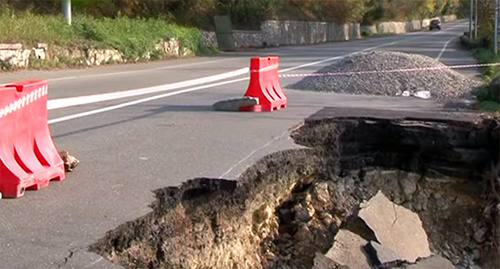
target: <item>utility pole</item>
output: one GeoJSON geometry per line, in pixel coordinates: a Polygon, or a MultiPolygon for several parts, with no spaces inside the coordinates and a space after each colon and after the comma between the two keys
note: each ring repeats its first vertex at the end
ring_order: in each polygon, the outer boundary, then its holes
{"type": "Polygon", "coordinates": [[[72,21],[71,14],[71,0],[62,0],[62,12],[68,24],[71,25],[71,19],[72,21]]]}
{"type": "Polygon", "coordinates": [[[475,4],[474,21],[474,40],[477,40],[478,30],[478,0],[475,0],[475,4]]]}
{"type": "Polygon", "coordinates": [[[495,13],[494,33],[494,51],[495,55],[498,55],[498,14],[499,10],[498,9],[499,0],[495,0],[495,10],[494,15],[495,13]]]}
{"type": "Polygon", "coordinates": [[[472,23],[473,17],[472,19],[473,13],[473,0],[470,0],[470,4],[469,21],[469,30],[468,34],[469,40],[472,40],[472,23]]]}

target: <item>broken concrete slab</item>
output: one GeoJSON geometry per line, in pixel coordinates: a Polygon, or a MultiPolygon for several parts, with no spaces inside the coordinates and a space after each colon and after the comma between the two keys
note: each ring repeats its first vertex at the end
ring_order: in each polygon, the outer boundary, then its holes
{"type": "Polygon", "coordinates": [[[403,262],[406,260],[401,254],[397,253],[393,250],[371,240],[368,244],[363,247],[363,249],[370,260],[371,264],[378,266],[383,264],[403,262]]]}
{"type": "Polygon", "coordinates": [[[357,216],[364,220],[368,227],[373,230],[378,242],[385,247],[391,249],[395,252],[400,254],[406,261],[413,263],[419,258],[424,258],[431,255],[427,235],[422,226],[422,222],[417,214],[401,206],[394,204],[380,191],[367,202],[360,204],[361,208],[357,216]]]}
{"type": "Polygon", "coordinates": [[[221,111],[239,111],[240,107],[247,106],[258,105],[259,103],[259,99],[254,97],[241,97],[243,98],[238,98],[220,101],[213,104],[212,106],[214,110],[221,111]]]}
{"type": "Polygon", "coordinates": [[[364,239],[348,230],[340,229],[336,235],[334,239],[334,243],[331,249],[327,252],[325,256],[330,259],[341,265],[349,267],[351,269],[367,269],[371,268],[368,259],[362,250],[362,247],[369,243],[364,239]]]}
{"type": "Polygon", "coordinates": [[[313,269],[350,269],[349,267],[341,265],[335,262],[321,253],[317,252],[314,259],[314,264],[312,268],[313,269]]]}
{"type": "Polygon", "coordinates": [[[440,256],[436,255],[435,256],[427,257],[429,258],[420,259],[414,264],[408,265],[402,268],[407,269],[454,269],[455,267],[450,261],[440,256]]]}

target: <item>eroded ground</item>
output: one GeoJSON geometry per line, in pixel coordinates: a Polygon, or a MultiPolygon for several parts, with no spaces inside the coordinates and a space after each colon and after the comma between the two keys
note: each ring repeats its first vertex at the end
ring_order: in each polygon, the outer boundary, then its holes
{"type": "Polygon", "coordinates": [[[316,253],[327,253],[335,235],[340,228],[350,229],[368,240],[373,235],[360,231],[350,217],[358,211],[361,202],[372,198],[379,190],[393,202],[418,213],[429,239],[431,251],[448,259],[456,265],[468,267],[478,265],[484,268],[500,267],[498,248],[498,182],[499,126],[497,121],[477,114],[443,114],[407,113],[396,116],[389,111],[326,108],[306,120],[303,125],[291,133],[295,141],[307,149],[283,151],[267,156],[245,172],[238,181],[202,178],[191,180],[179,187],[169,187],[155,191],[158,200],[152,205],[153,212],[135,221],[124,224],[109,233],[90,248],[110,260],[130,268],[312,268],[316,253]]]}

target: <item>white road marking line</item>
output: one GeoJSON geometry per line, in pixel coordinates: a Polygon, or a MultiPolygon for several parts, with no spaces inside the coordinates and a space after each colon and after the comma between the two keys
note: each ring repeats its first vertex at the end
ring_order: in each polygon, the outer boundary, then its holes
{"type": "Polygon", "coordinates": [[[259,151],[260,151],[266,148],[274,142],[281,139],[287,135],[289,131],[288,130],[284,132],[279,136],[274,138],[269,141],[262,146],[256,149],[251,152],[246,156],[229,168],[226,172],[219,176],[218,178],[221,179],[226,176],[234,169],[239,165],[245,161],[250,158],[259,151]]]}
{"type": "Polygon", "coordinates": [[[47,109],[50,110],[64,108],[81,105],[90,104],[107,101],[136,96],[183,88],[213,82],[238,76],[249,73],[249,68],[242,68],[240,69],[220,74],[196,79],[183,81],[169,84],[132,90],[85,96],[66,98],[61,99],[49,100],[47,104],[47,109]]]}
{"type": "Polygon", "coordinates": [[[84,268],[90,268],[98,263],[104,259],[105,258],[101,257],[99,258],[93,262],[85,266],[84,268]]]}
{"type": "Polygon", "coordinates": [[[52,124],[66,121],[79,118],[97,114],[114,110],[134,105],[159,99],[177,95],[184,93],[192,92],[204,89],[233,83],[242,81],[249,80],[249,78],[242,78],[226,81],[186,89],[154,96],[136,100],[116,105],[105,107],[100,109],[92,110],[84,112],[66,116],[54,119],[48,121],[48,124],[52,124]]]}
{"type": "Polygon", "coordinates": [[[436,59],[436,60],[440,60],[440,59],[445,51],[447,47],[452,40],[456,39],[456,37],[453,37],[453,38],[447,41],[440,52],[436,59]]]}
{"type": "Polygon", "coordinates": [[[215,63],[233,60],[235,60],[235,58],[228,58],[226,59],[212,60],[208,61],[191,63],[183,64],[179,65],[165,66],[158,67],[146,69],[134,70],[117,72],[105,73],[87,75],[77,76],[71,76],[58,78],[48,79],[49,82],[65,80],[77,79],[82,78],[87,78],[107,76],[122,75],[134,73],[151,71],[156,70],[160,70],[178,68],[196,65],[202,65],[215,63]]]}

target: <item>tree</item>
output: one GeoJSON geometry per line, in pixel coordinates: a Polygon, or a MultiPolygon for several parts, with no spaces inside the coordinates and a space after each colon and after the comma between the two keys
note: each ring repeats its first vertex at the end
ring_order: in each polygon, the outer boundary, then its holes
{"type": "Polygon", "coordinates": [[[328,21],[333,21],[337,23],[360,22],[362,21],[364,16],[370,9],[370,0],[326,0],[317,2],[321,4],[320,9],[323,18],[328,21]]]}

